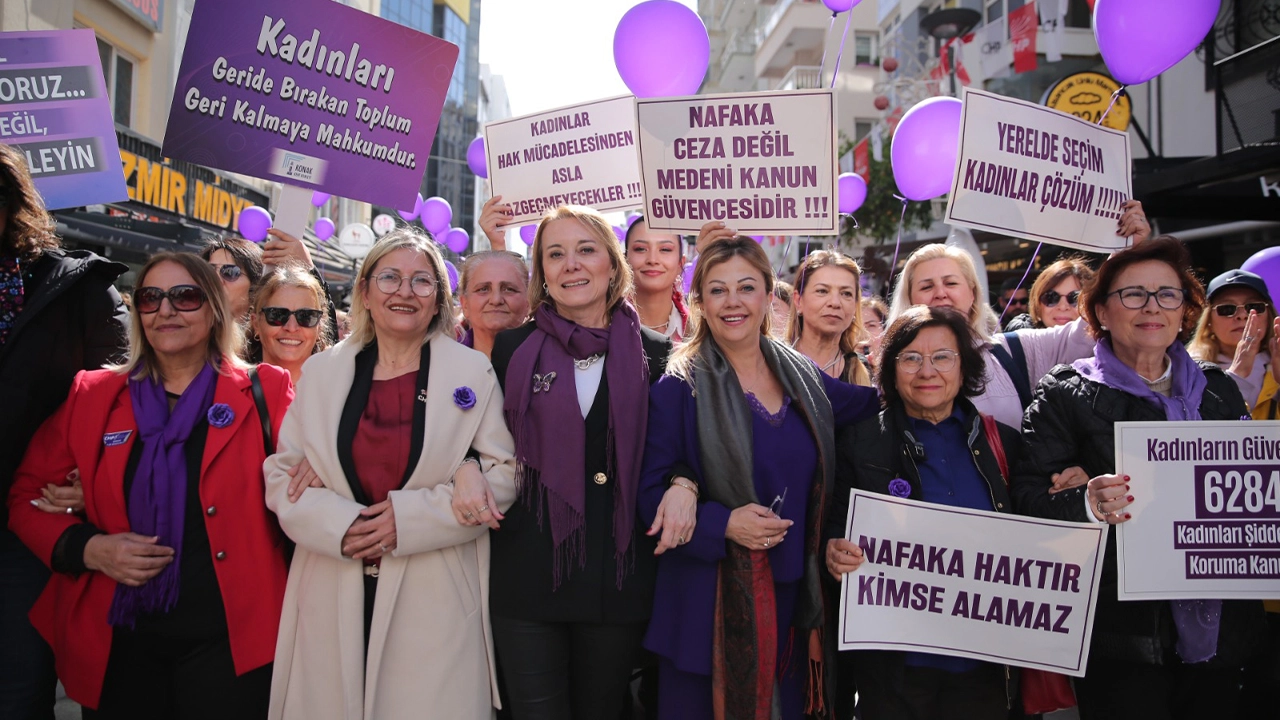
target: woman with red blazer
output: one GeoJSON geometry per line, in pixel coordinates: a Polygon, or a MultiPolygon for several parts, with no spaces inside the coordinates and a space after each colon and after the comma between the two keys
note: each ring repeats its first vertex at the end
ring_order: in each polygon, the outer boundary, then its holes
{"type": "Polygon", "coordinates": [[[128,362],[116,368],[79,373],[63,406],[42,427],[29,446],[8,499],[10,527],[55,573],[30,615],[34,625],[54,649],[58,674],[70,697],[83,705],[85,718],[173,719],[266,717],[271,671],[286,575],[283,535],[265,503],[262,464],[293,394],[288,374],[276,367],[261,365],[255,380],[236,356],[240,333],[215,271],[195,255],[163,252],[152,257],[140,272],[131,313],[131,342],[128,362]],[[62,483],[73,467],[81,471],[85,514],[52,514],[35,507],[43,486],[62,483]]]}

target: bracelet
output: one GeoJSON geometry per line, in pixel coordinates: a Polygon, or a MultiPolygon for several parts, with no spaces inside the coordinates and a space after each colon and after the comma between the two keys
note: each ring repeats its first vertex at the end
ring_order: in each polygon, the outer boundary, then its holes
{"type": "Polygon", "coordinates": [[[699,491],[696,485],[694,485],[680,478],[673,478],[670,484],[671,486],[683,488],[694,494],[695,498],[699,498],[699,491]]]}
{"type": "Polygon", "coordinates": [[[479,460],[476,457],[466,456],[458,466],[459,469],[464,465],[468,463],[474,463],[478,469],[481,469],[481,465],[479,460]]]}

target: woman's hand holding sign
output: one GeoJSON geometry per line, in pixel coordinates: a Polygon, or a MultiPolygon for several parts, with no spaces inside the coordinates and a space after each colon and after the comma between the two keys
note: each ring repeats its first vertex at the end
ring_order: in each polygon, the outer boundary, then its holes
{"type": "Polygon", "coordinates": [[[839,581],[844,574],[856,571],[865,560],[864,552],[860,547],[849,540],[841,538],[828,540],[826,555],[826,565],[829,572],[839,581]]]}

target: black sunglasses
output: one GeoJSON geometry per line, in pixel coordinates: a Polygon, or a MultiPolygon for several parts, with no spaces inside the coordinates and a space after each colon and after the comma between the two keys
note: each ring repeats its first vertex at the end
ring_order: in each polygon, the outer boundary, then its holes
{"type": "Polygon", "coordinates": [[[1221,304],[1213,306],[1216,314],[1222,317],[1234,317],[1242,306],[1246,312],[1254,312],[1260,315],[1265,314],[1268,308],[1267,302],[1250,302],[1242,305],[1232,304],[1221,304]]]}
{"type": "Polygon", "coordinates": [[[286,326],[291,316],[295,317],[299,326],[306,328],[316,327],[323,315],[323,311],[315,309],[305,309],[292,310],[282,307],[264,307],[261,311],[268,325],[278,327],[286,326]]]}
{"type": "Polygon", "coordinates": [[[159,311],[163,301],[167,297],[175,311],[189,312],[200,309],[206,301],[207,297],[202,289],[194,285],[177,285],[166,291],[154,286],[148,286],[139,288],[134,292],[133,299],[136,306],[141,314],[150,314],[159,311]]]}
{"type": "Polygon", "coordinates": [[[1064,296],[1056,291],[1051,290],[1043,293],[1040,297],[1041,304],[1046,307],[1052,307],[1057,306],[1061,299],[1065,297],[1070,307],[1076,307],[1081,293],[1079,290],[1073,291],[1064,296]]]}
{"type": "Polygon", "coordinates": [[[236,281],[243,275],[243,271],[238,265],[232,264],[211,264],[223,281],[230,283],[236,281]]]}

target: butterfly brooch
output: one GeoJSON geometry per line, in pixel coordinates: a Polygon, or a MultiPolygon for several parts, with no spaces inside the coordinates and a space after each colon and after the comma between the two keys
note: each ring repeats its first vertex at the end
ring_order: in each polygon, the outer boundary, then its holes
{"type": "Polygon", "coordinates": [[[542,392],[549,392],[552,381],[556,378],[556,372],[552,371],[545,374],[533,374],[533,393],[536,394],[542,392]]]}

